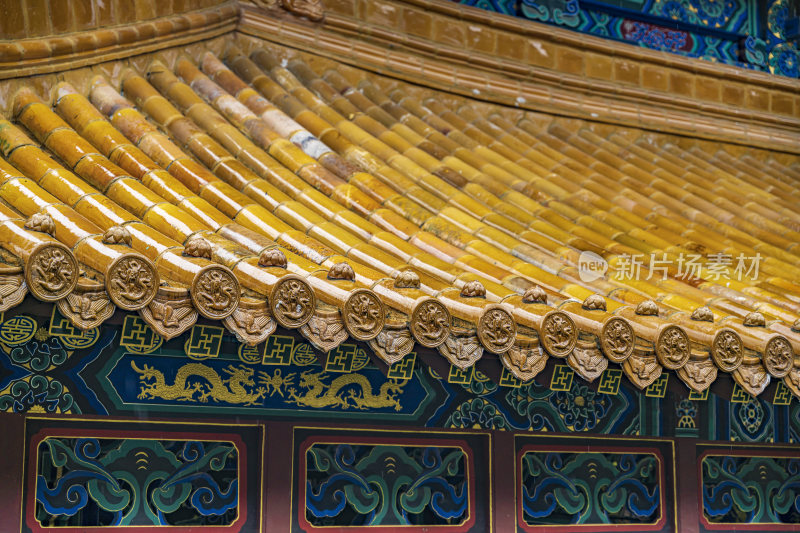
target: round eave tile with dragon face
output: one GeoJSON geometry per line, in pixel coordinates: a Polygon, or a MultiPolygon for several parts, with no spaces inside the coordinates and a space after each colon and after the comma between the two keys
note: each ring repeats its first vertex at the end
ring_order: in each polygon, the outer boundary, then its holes
{"type": "Polygon", "coordinates": [[[670,325],[661,330],[656,342],[656,353],[659,363],[666,368],[673,370],[683,367],[689,359],[690,355],[690,339],[683,329],[674,325],[670,325]]]}
{"type": "Polygon", "coordinates": [[[545,315],[542,321],[540,336],[540,341],[542,345],[548,353],[556,357],[566,357],[575,347],[577,340],[577,329],[575,324],[571,317],[562,311],[551,311],[545,315]]]}
{"type": "Polygon", "coordinates": [[[29,256],[25,270],[25,279],[30,291],[37,299],[45,301],[55,301],[63,298],[73,290],[77,284],[79,271],[78,264],[71,252],[62,244],[49,242],[37,246],[29,256]]]}
{"type": "Polygon", "coordinates": [[[153,265],[145,258],[137,254],[130,253],[121,256],[115,260],[106,273],[106,290],[114,304],[125,310],[138,310],[149,304],[156,295],[159,284],[159,277],[153,265]]]}
{"type": "Polygon", "coordinates": [[[602,328],[601,337],[601,345],[604,353],[609,360],[619,363],[624,361],[630,356],[633,351],[635,343],[635,333],[633,328],[627,320],[619,317],[612,317],[606,321],[602,328]]]}
{"type": "Polygon", "coordinates": [[[210,265],[203,268],[195,277],[190,290],[190,294],[193,302],[200,314],[209,319],[216,320],[222,320],[231,314],[235,310],[240,298],[240,289],[239,282],[230,270],[224,267],[216,265],[210,265]]]}
{"type": "Polygon", "coordinates": [[[451,319],[450,313],[442,303],[437,300],[431,298],[424,300],[415,307],[412,313],[411,319],[410,328],[415,340],[421,345],[430,348],[434,348],[442,344],[446,339],[450,331],[451,319]]]}
{"type": "Polygon", "coordinates": [[[776,378],[782,378],[789,374],[793,365],[793,353],[789,342],[785,337],[776,336],[769,340],[764,351],[763,363],[770,375],[776,378]]]}
{"type": "Polygon", "coordinates": [[[345,303],[342,312],[344,324],[349,334],[357,340],[367,341],[376,337],[384,327],[386,316],[385,306],[373,291],[366,289],[358,289],[353,291],[345,303]]]}
{"type": "Polygon", "coordinates": [[[730,329],[723,329],[718,332],[713,341],[711,351],[713,360],[718,368],[726,372],[733,372],[741,366],[744,353],[743,342],[737,333],[730,329]]]}
{"type": "Polygon", "coordinates": [[[273,316],[280,325],[286,328],[299,328],[310,320],[316,308],[316,296],[309,284],[303,279],[295,275],[288,275],[281,278],[272,289],[270,296],[270,308],[273,316]]]}
{"type": "Polygon", "coordinates": [[[516,335],[516,324],[508,311],[499,305],[490,305],[485,308],[483,313],[479,320],[477,330],[478,337],[485,348],[494,353],[502,354],[512,348],[516,335]]]}

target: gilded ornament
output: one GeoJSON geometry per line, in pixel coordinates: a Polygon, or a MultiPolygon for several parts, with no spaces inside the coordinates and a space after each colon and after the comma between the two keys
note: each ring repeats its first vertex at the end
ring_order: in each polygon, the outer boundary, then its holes
{"type": "Polygon", "coordinates": [[[20,346],[25,344],[35,337],[37,341],[47,340],[49,333],[42,339],[38,338],[37,334],[39,330],[45,328],[37,328],[37,321],[31,317],[24,315],[17,315],[4,320],[0,326],[0,343],[7,346],[20,346]]]}
{"type": "Polygon", "coordinates": [[[718,332],[713,341],[711,350],[712,358],[717,367],[726,372],[732,372],[738,368],[742,363],[744,347],[741,338],[733,330],[727,329],[723,329],[718,332]]]}
{"type": "Polygon", "coordinates": [[[579,339],[574,348],[569,354],[567,358],[567,362],[572,369],[580,376],[584,379],[590,382],[599,377],[608,366],[608,360],[598,348],[596,341],[585,341],[579,339]]]}
{"type": "Polygon", "coordinates": [[[597,294],[592,294],[585,299],[582,305],[583,309],[590,310],[599,310],[606,311],[607,307],[606,300],[601,295],[597,294]]]}
{"type": "Polygon", "coordinates": [[[635,343],[635,333],[631,325],[625,319],[617,317],[612,317],[604,323],[600,337],[601,346],[606,356],[611,361],[619,363],[627,359],[633,351],[635,343]]]}
{"type": "Polygon", "coordinates": [[[159,277],[151,262],[137,253],[124,254],[116,259],[108,269],[106,273],[106,290],[114,303],[123,310],[138,310],[148,305],[155,297],[159,283],[159,277]]]}
{"type": "Polygon", "coordinates": [[[713,313],[707,306],[702,306],[695,309],[691,315],[691,319],[695,321],[699,321],[714,322],[714,317],[713,313]]]}
{"type": "Polygon", "coordinates": [[[68,318],[73,325],[82,330],[88,330],[98,326],[113,315],[115,309],[102,283],[81,277],[74,290],[56,304],[62,315],[68,318]]]}
{"type": "Polygon", "coordinates": [[[466,298],[478,297],[485,298],[486,294],[486,289],[480,281],[474,280],[468,282],[463,286],[459,296],[466,298]]]}
{"type": "Polygon", "coordinates": [[[329,269],[327,277],[332,280],[342,280],[355,281],[355,273],[351,265],[345,262],[341,262],[334,265],[329,269]]]}
{"type": "Polygon", "coordinates": [[[334,349],[347,339],[348,335],[339,311],[333,307],[329,307],[324,309],[316,309],[307,323],[301,326],[299,330],[301,334],[309,340],[311,344],[323,352],[327,352],[334,349]]]}
{"type": "Polygon", "coordinates": [[[696,357],[692,355],[684,366],[677,371],[679,377],[694,391],[701,392],[708,388],[716,379],[718,371],[717,368],[708,356],[702,357],[696,357]]]}
{"type": "Polygon", "coordinates": [[[347,409],[351,408],[360,410],[388,408],[400,411],[402,407],[397,397],[404,389],[406,382],[390,379],[381,385],[377,394],[373,392],[372,385],[366,376],[358,373],[353,373],[336,376],[328,384],[326,372],[315,372],[309,370],[302,373],[299,380],[299,389],[307,389],[302,394],[292,386],[287,389],[287,400],[300,406],[316,408],[335,407],[342,409],[347,409]]]}
{"type": "Polygon", "coordinates": [[[305,279],[291,274],[283,277],[274,285],[269,298],[272,314],[276,321],[283,327],[292,329],[301,327],[310,320],[316,308],[316,295],[305,279]]]}
{"type": "Polygon", "coordinates": [[[24,273],[22,268],[15,266],[0,266],[0,312],[3,312],[17,305],[22,302],[28,290],[25,281],[24,273]]]}
{"type": "Polygon", "coordinates": [[[293,14],[299,16],[304,16],[313,21],[321,21],[324,17],[324,6],[321,0],[280,0],[283,8],[293,14]]]}
{"type": "Polygon", "coordinates": [[[416,272],[409,270],[404,270],[399,273],[394,282],[394,288],[407,288],[420,289],[420,280],[419,276],[416,272]]]}
{"type": "Polygon", "coordinates": [[[791,327],[791,330],[795,332],[800,332],[800,319],[797,319],[793,324],[791,327]]]}
{"type": "Polygon", "coordinates": [[[54,236],[56,227],[53,219],[49,214],[43,213],[34,213],[25,221],[24,227],[31,230],[45,233],[54,236]]]}
{"type": "Polygon", "coordinates": [[[790,371],[788,375],[784,378],[784,382],[790,389],[794,395],[800,398],[800,366],[794,366],[790,371]]]}
{"type": "Polygon", "coordinates": [[[404,324],[400,325],[394,325],[386,324],[377,336],[373,339],[369,341],[369,345],[378,356],[387,364],[391,365],[401,360],[412,351],[414,344],[414,340],[409,330],[404,324]]]}
{"type": "Polygon", "coordinates": [[[542,322],[540,337],[542,345],[549,354],[558,357],[566,357],[573,349],[577,341],[577,329],[574,322],[570,316],[561,311],[550,311],[544,318],[542,322]]]}
{"type": "Polygon", "coordinates": [[[752,312],[745,316],[743,321],[743,325],[747,327],[766,327],[766,322],[765,318],[762,313],[756,312],[752,312]]]}
{"type": "Polygon", "coordinates": [[[258,264],[262,267],[276,267],[287,268],[287,259],[282,250],[272,248],[274,249],[265,250],[260,254],[258,264]]]}
{"type": "Polygon", "coordinates": [[[653,352],[636,350],[623,363],[623,370],[630,380],[640,389],[645,389],[659,378],[663,371],[662,367],[658,362],[653,352]]]}
{"type": "Polygon", "coordinates": [[[240,289],[238,281],[230,270],[224,267],[215,265],[207,265],[195,277],[192,283],[190,294],[194,303],[201,315],[212,320],[221,320],[231,314],[235,309],[239,301],[240,289]]]}
{"type": "Polygon", "coordinates": [[[384,325],[386,317],[386,310],[384,305],[375,293],[367,289],[356,289],[349,297],[343,307],[343,316],[344,324],[349,334],[355,339],[365,341],[375,338],[380,332],[384,325]]]}
{"type": "Polygon", "coordinates": [[[71,292],[77,284],[79,271],[77,262],[72,253],[67,247],[59,243],[42,243],[36,247],[29,257],[26,266],[25,279],[29,289],[36,298],[45,301],[53,301],[61,299],[71,292]]]}
{"type": "Polygon", "coordinates": [[[515,339],[517,327],[510,313],[505,309],[497,305],[491,305],[486,307],[478,322],[477,329],[478,337],[485,348],[494,353],[503,353],[509,350],[513,346],[515,339]]]}
{"type": "Polygon", "coordinates": [[[528,303],[533,304],[537,303],[542,304],[547,304],[547,294],[545,290],[540,286],[536,285],[527,289],[523,295],[522,300],[523,303],[528,303]]]}
{"type": "Polygon", "coordinates": [[[242,297],[233,313],[222,321],[228,329],[234,333],[240,342],[253,346],[265,341],[276,330],[276,323],[270,315],[268,306],[266,301],[249,297],[242,297]]]}
{"type": "Polygon", "coordinates": [[[430,298],[424,300],[415,307],[411,315],[410,330],[417,342],[426,347],[435,348],[444,342],[450,331],[451,317],[449,312],[443,304],[437,300],[430,298]]]}
{"type": "Polygon", "coordinates": [[[747,358],[733,373],[734,380],[746,391],[753,396],[758,396],[769,384],[770,380],[770,376],[765,368],[757,358],[747,358]]]}
{"type": "Polygon", "coordinates": [[[539,340],[534,337],[521,335],[517,335],[514,345],[506,352],[499,356],[502,363],[514,376],[524,382],[531,380],[545,368],[548,358],[546,353],[542,350],[539,340]]]}
{"type": "Polygon", "coordinates": [[[158,334],[167,340],[174,338],[189,329],[197,320],[198,314],[186,289],[163,285],[158,287],[155,298],[145,307],[139,310],[142,319],[158,334]]]}
{"type": "Polygon", "coordinates": [[[683,329],[674,325],[669,325],[660,331],[656,344],[656,353],[659,363],[668,369],[673,370],[680,368],[689,360],[690,354],[690,341],[688,336],[683,329]]]}
{"type": "Polygon", "coordinates": [[[658,307],[655,301],[651,300],[647,300],[639,303],[636,308],[635,313],[641,316],[658,316],[659,312],[658,307]]]}
{"type": "Polygon", "coordinates": [[[789,341],[782,336],[776,336],[769,340],[766,346],[764,353],[763,364],[771,376],[778,378],[782,378],[789,374],[793,365],[793,353],[789,341]]]}
{"type": "Polygon", "coordinates": [[[212,259],[212,244],[202,236],[196,235],[187,240],[184,245],[184,250],[183,252],[185,255],[199,258],[212,259]]]}
{"type": "Polygon", "coordinates": [[[125,245],[130,247],[132,243],[132,237],[128,229],[123,226],[117,225],[108,229],[103,236],[102,241],[103,243],[111,245],[125,245]]]}
{"type": "Polygon", "coordinates": [[[456,327],[452,327],[450,333],[444,342],[437,347],[440,353],[453,365],[463,370],[470,367],[481,358],[484,349],[477,337],[472,330],[456,327]]]}
{"type": "Polygon", "coordinates": [[[262,386],[252,390],[256,384],[253,379],[254,370],[248,367],[231,365],[222,371],[229,376],[224,379],[212,368],[200,363],[188,363],[179,368],[172,384],[167,385],[163,372],[145,364],[142,368],[137,367],[135,362],[131,362],[132,369],[140,375],[140,388],[139,399],[155,398],[153,399],[188,401],[206,403],[211,399],[216,402],[243,405],[254,405],[267,394],[266,388],[262,386]],[[203,380],[189,379],[196,376],[203,380]]]}
{"type": "Polygon", "coordinates": [[[261,7],[268,8],[273,8],[278,7],[282,8],[288,12],[301,17],[305,17],[312,21],[316,22],[321,21],[324,17],[324,6],[321,0],[254,0],[255,4],[261,7]]]}

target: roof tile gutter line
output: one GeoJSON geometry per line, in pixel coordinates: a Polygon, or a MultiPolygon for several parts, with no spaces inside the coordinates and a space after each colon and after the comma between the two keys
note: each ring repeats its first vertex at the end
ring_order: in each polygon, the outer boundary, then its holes
{"type": "MultiPolygon", "coordinates": [[[[288,273],[280,266],[285,260],[273,264],[278,268],[263,268],[264,254],[268,249],[277,248],[274,243],[261,244],[254,250],[247,249],[230,240],[227,236],[238,235],[252,243],[253,232],[236,224],[201,198],[196,196],[169,174],[159,168],[115,129],[94,109],[88,101],[68,86],[60,86],[56,108],[98,146],[102,146],[121,162],[141,174],[136,178],[131,177],[128,194],[119,199],[121,203],[138,214],[135,198],[149,198],[153,203],[142,214],[144,220],[153,224],[152,219],[148,216],[156,205],[165,206],[157,221],[165,221],[167,231],[180,231],[181,226],[191,225],[190,229],[177,236],[185,246],[229,268],[245,289],[245,302],[238,307],[230,320],[224,316],[227,326],[243,341],[253,344],[263,341],[275,328],[275,323],[270,317],[265,300],[268,295],[274,294],[278,285],[287,282],[288,273]],[[201,221],[192,217],[192,212],[202,210],[205,214],[201,221]],[[180,205],[189,205],[192,209],[187,211],[180,209],[180,205]]],[[[117,176],[126,174],[123,170],[98,154],[97,159],[117,176]]]]}
{"type": "MultiPolygon", "coordinates": [[[[112,122],[150,156],[158,158],[157,162],[191,189],[201,195],[206,195],[236,221],[292,250],[300,250],[311,257],[321,246],[303,233],[292,229],[261,206],[253,203],[250,199],[195,162],[157,130],[128,102],[106,84],[97,84],[91,96],[101,102],[100,109],[110,115],[112,122]]],[[[386,311],[378,297],[368,288],[357,288],[365,282],[355,278],[331,276],[332,272],[310,265],[305,269],[308,274],[307,281],[317,292],[318,298],[327,304],[342,310],[355,307],[361,312],[370,314],[370,318],[361,317],[358,313],[342,313],[343,324],[351,334],[362,340],[370,340],[380,333],[386,311]],[[370,305],[358,307],[353,303],[357,300],[363,303],[367,299],[370,305]],[[359,324],[359,318],[365,319],[359,324]]],[[[331,250],[319,259],[331,269],[338,264],[343,263],[331,250]]],[[[362,269],[362,273],[373,281],[381,279],[382,275],[362,269]]],[[[140,89],[144,80],[138,77],[140,89]]],[[[296,265],[300,262],[296,258],[291,262],[296,265]]]]}
{"type": "MultiPolygon", "coordinates": [[[[84,247],[101,239],[104,231],[117,226],[124,226],[125,240],[130,242],[130,247],[149,259],[140,263],[150,280],[149,293],[128,307],[139,309],[151,301],[159,285],[156,273],[166,281],[172,281],[180,287],[191,287],[193,303],[208,317],[221,319],[233,312],[239,299],[239,284],[228,269],[202,258],[185,256],[180,243],[161,234],[115,203],[105,197],[87,183],[56,163],[17,129],[12,127],[0,133],[7,143],[7,157],[32,179],[36,180],[63,202],[74,207],[77,212],[84,215],[90,226],[80,224],[69,228],[75,232],[66,235],[76,244],[84,247]]],[[[19,114],[30,113],[22,119],[35,128],[38,119],[44,121],[41,127],[48,131],[47,123],[54,124],[48,108],[39,102],[29,101],[30,94],[17,99],[19,114]]],[[[110,274],[105,268],[98,268],[97,261],[114,249],[94,246],[95,252],[87,251],[87,261],[101,273],[110,274]]],[[[74,216],[69,213],[62,219],[65,223],[74,216]]],[[[66,125],[58,118],[56,124],[61,127],[66,125]]],[[[123,291],[118,294],[123,297],[131,291],[123,291]]]]}

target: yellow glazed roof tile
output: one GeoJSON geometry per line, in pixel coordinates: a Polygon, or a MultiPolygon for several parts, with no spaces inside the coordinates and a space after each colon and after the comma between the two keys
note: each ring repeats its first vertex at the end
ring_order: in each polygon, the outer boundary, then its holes
{"type": "Polygon", "coordinates": [[[691,141],[534,113],[523,114],[426,91],[322,60],[264,46],[249,56],[232,45],[220,56],[206,50],[193,57],[163,56],[76,87],[60,82],[49,95],[24,85],[14,96],[14,123],[0,121],[0,270],[7,279],[0,289],[3,311],[19,303],[27,289],[40,300],[53,301],[79,328],[93,327],[110,317],[115,307],[136,311],[162,336],[173,338],[201,316],[220,321],[245,343],[261,343],[279,326],[296,329],[321,350],[331,350],[350,336],[368,343],[383,361],[393,365],[412,351],[414,344],[436,349],[453,365],[465,369],[490,352],[521,381],[533,379],[549,357],[563,358],[580,376],[593,381],[613,361],[641,389],[673,370],[690,389],[703,391],[724,371],[752,395],[761,393],[772,378],[781,380],[800,397],[800,220],[797,163],[758,150],[733,152],[722,143],[691,141]]]}

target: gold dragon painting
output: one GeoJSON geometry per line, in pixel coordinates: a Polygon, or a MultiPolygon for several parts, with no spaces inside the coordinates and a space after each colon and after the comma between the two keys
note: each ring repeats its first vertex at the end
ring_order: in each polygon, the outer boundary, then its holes
{"type": "Polygon", "coordinates": [[[131,368],[139,374],[139,399],[157,399],[190,402],[206,403],[210,400],[215,402],[247,406],[261,405],[266,398],[277,395],[289,403],[303,407],[320,408],[331,407],[362,410],[391,408],[399,412],[402,408],[397,396],[403,391],[406,382],[391,379],[382,384],[376,395],[368,378],[361,373],[336,374],[323,371],[316,372],[309,370],[302,373],[298,380],[295,373],[284,374],[280,368],[269,373],[241,365],[230,365],[222,370],[222,376],[213,368],[201,363],[187,363],[179,368],[172,383],[168,384],[163,372],[145,364],[141,369],[132,361],[131,368]]]}

